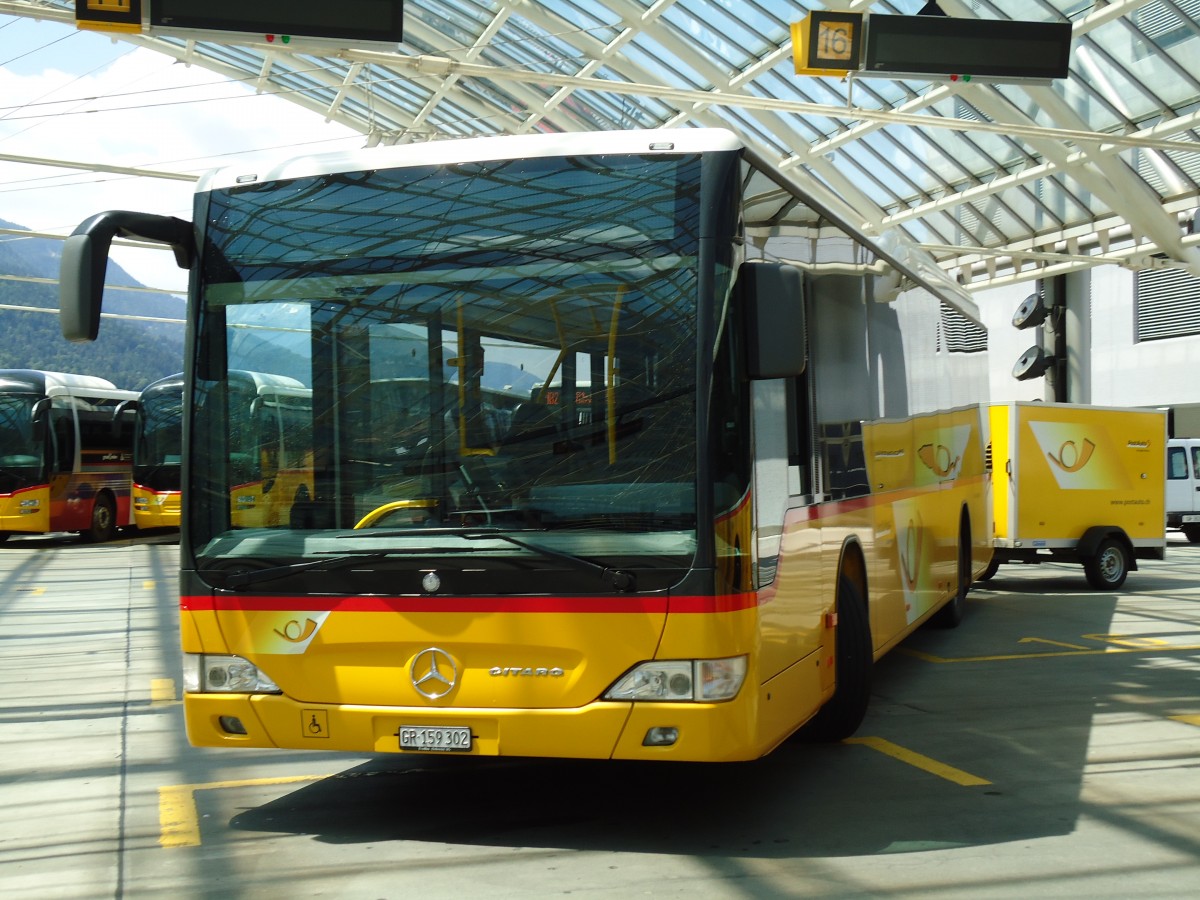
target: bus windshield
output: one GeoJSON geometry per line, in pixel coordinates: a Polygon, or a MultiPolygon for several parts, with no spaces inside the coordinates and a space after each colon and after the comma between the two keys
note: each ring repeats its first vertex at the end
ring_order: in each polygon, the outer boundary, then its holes
{"type": "Polygon", "coordinates": [[[182,380],[163,388],[144,391],[139,399],[134,454],[134,481],[161,490],[179,490],[182,453],[182,380]]]}
{"type": "Polygon", "coordinates": [[[454,570],[465,593],[621,589],[666,587],[685,572],[696,549],[696,332],[700,157],[655,155],[536,158],[318,175],[211,192],[197,202],[204,221],[190,491],[190,537],[199,572],[217,586],[255,583],[251,569],[262,570],[263,590],[286,590],[290,572],[304,570],[307,584],[360,592],[395,590],[395,570],[454,570]],[[260,392],[239,389],[238,372],[290,381],[294,400],[281,416],[260,392]],[[359,574],[350,564],[357,554],[382,560],[359,574]]]}
{"type": "Polygon", "coordinates": [[[30,395],[0,394],[0,493],[10,493],[36,482],[41,472],[43,458],[41,441],[35,438],[33,407],[36,397],[30,395]]]}

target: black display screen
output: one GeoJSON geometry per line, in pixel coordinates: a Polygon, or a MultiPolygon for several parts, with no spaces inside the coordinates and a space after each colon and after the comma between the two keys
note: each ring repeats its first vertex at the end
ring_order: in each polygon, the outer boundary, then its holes
{"type": "Polygon", "coordinates": [[[256,0],[252,4],[241,0],[153,0],[150,4],[151,27],[211,30],[286,35],[290,36],[395,43],[402,40],[402,3],[396,0],[256,0]]]}
{"type": "Polygon", "coordinates": [[[864,71],[883,73],[958,74],[1005,78],[1064,78],[1068,75],[1072,31],[1070,23],[969,19],[948,17],[883,15],[869,17],[864,71]]]}

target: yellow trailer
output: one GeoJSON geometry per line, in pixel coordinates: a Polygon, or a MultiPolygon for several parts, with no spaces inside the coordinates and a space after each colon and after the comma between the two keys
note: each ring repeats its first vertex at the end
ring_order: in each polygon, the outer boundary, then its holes
{"type": "Polygon", "coordinates": [[[1048,560],[1082,563],[1091,586],[1105,591],[1119,588],[1138,559],[1164,559],[1166,543],[1165,520],[1167,422],[1165,411],[1035,402],[1014,402],[989,406],[992,456],[993,559],[983,578],[990,578],[1002,562],[1036,563],[1048,560]]]}

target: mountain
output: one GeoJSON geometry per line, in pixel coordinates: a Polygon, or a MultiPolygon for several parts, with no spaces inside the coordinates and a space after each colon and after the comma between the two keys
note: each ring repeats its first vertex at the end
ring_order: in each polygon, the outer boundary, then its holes
{"type": "MultiPolygon", "coordinates": [[[[182,324],[145,322],[105,318],[96,342],[75,344],[62,338],[58,320],[58,278],[62,247],[60,240],[0,233],[0,368],[30,368],[104,377],[121,389],[138,390],[157,379],[182,371],[184,332],[182,324]],[[16,310],[6,307],[33,307],[55,311],[51,313],[16,310]],[[19,279],[50,279],[50,283],[19,279]]],[[[105,294],[104,313],[183,319],[186,303],[182,296],[110,289],[105,294]]],[[[113,261],[109,262],[106,284],[138,287],[142,286],[113,261]]],[[[24,232],[29,229],[0,219],[0,228],[24,232]]]]}

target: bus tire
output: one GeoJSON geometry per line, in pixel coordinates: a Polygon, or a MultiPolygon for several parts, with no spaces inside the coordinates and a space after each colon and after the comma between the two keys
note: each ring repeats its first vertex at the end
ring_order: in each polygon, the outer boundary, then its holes
{"type": "Polygon", "coordinates": [[[843,573],[839,578],[835,646],[835,689],[831,698],[800,731],[807,740],[828,742],[844,740],[854,734],[864,718],[870,700],[873,653],[867,609],[857,585],[843,573]]]}
{"type": "Polygon", "coordinates": [[[0,543],[4,543],[8,538],[10,533],[5,531],[0,531],[0,543]]]}
{"type": "Polygon", "coordinates": [[[972,582],[971,569],[971,544],[969,520],[964,517],[960,530],[958,546],[956,573],[956,586],[954,596],[931,617],[930,623],[933,627],[946,629],[958,627],[963,618],[966,599],[972,582]]]}
{"type": "Polygon", "coordinates": [[[1184,525],[1181,530],[1190,543],[1200,543],[1200,526],[1196,525],[1184,525]]]}
{"type": "Polygon", "coordinates": [[[1096,590],[1117,590],[1125,581],[1130,568],[1130,554],[1124,543],[1118,539],[1110,537],[1101,541],[1094,554],[1084,559],[1083,563],[1088,582],[1096,590]]]}
{"type": "Polygon", "coordinates": [[[116,506],[110,494],[101,493],[96,496],[92,509],[90,528],[82,534],[86,542],[99,543],[109,541],[114,537],[117,530],[116,521],[116,506]]]}

